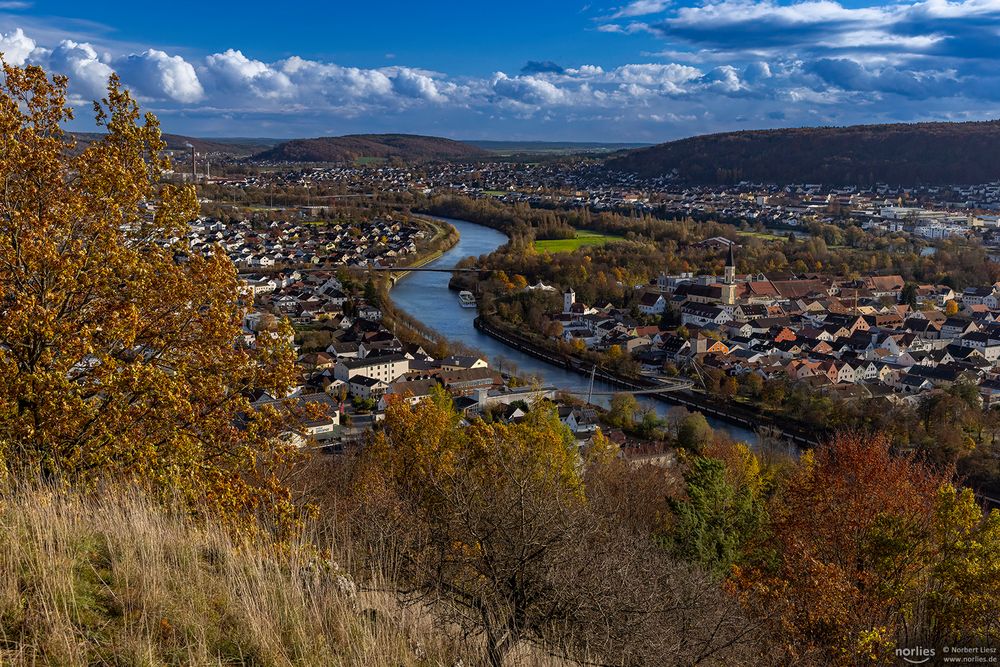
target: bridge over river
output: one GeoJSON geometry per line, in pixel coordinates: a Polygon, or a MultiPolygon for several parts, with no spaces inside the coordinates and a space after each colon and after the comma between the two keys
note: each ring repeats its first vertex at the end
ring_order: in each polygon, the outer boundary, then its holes
{"type": "MultiPolygon", "coordinates": [[[[590,395],[593,403],[607,407],[612,395],[626,390],[636,392],[641,405],[654,409],[662,417],[672,407],[652,394],[676,391],[684,387],[678,385],[672,388],[640,387],[624,387],[605,378],[598,372],[591,387],[589,366],[581,372],[567,367],[565,360],[542,360],[508,345],[475,328],[476,310],[460,307],[456,294],[448,289],[449,275],[460,260],[469,256],[478,257],[491,252],[507,242],[507,237],[497,230],[461,220],[440,219],[456,227],[461,239],[453,248],[422,267],[408,271],[407,275],[397,280],[391,291],[391,298],[397,307],[448,339],[481,351],[488,357],[492,365],[502,370],[516,366],[520,373],[537,377],[543,383],[584,398],[590,395]]],[[[703,411],[712,428],[729,433],[735,439],[755,444],[760,440],[752,427],[744,427],[729,423],[703,411]]],[[[478,272],[473,268],[464,271],[478,272]]]]}

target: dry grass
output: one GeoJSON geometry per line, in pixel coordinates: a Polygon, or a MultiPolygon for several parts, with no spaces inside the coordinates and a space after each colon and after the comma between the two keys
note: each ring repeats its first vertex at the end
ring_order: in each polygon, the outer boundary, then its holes
{"type": "Polygon", "coordinates": [[[0,664],[5,665],[387,665],[453,665],[461,651],[435,630],[429,614],[396,606],[389,595],[354,595],[354,581],[340,570],[329,553],[323,556],[306,547],[281,551],[266,543],[234,542],[220,526],[194,524],[178,512],[168,512],[133,490],[89,495],[58,491],[46,486],[28,485],[15,490],[0,490],[0,664]]]}

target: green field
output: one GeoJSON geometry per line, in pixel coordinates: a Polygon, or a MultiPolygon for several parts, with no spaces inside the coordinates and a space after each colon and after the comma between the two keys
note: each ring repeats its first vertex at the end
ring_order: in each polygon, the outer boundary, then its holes
{"type": "Polygon", "coordinates": [[[538,251],[546,251],[551,253],[566,252],[572,252],[583,246],[599,246],[623,240],[620,236],[602,234],[596,232],[580,230],[573,239],[564,239],[540,240],[535,242],[535,249],[538,251]]]}
{"type": "Polygon", "coordinates": [[[737,234],[744,236],[756,238],[766,241],[785,241],[786,237],[767,232],[744,232],[742,231],[737,234]]]}

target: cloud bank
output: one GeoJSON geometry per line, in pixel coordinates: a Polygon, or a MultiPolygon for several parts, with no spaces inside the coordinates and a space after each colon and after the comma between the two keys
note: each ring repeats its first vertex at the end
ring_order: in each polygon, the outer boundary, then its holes
{"type": "Polygon", "coordinates": [[[496,71],[478,76],[460,76],[401,65],[361,68],[294,56],[275,61],[258,60],[249,51],[231,48],[200,57],[183,56],[154,47],[106,52],[81,39],[42,43],[21,27],[0,28],[0,52],[14,65],[38,64],[71,77],[72,100],[79,104],[100,96],[111,73],[116,71],[146,106],[159,114],[170,131],[224,135],[296,136],[357,131],[411,131],[465,137],[609,140],[656,140],[709,131],[754,127],[918,120],[988,118],[1000,115],[1000,0],[939,0],[852,8],[831,0],[806,0],[783,5],[771,0],[716,0],[685,7],[661,0],[639,0],[604,11],[593,26],[608,39],[655,39],[662,48],[631,63],[613,66],[532,60],[515,72],[496,71]]]}

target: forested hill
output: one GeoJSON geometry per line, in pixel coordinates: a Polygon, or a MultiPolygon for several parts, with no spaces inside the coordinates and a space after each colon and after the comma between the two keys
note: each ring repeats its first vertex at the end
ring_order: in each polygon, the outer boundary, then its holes
{"type": "Polygon", "coordinates": [[[934,184],[941,185],[981,183],[1000,180],[1000,121],[953,123],[928,123],[801,128],[723,133],[694,137],[627,152],[608,160],[607,167],[648,177],[669,174],[675,170],[679,179],[685,182],[704,184],[734,183],[745,180],[774,183],[811,183],[865,185],[880,182],[898,185],[934,184]]]}
{"type": "Polygon", "coordinates": [[[283,162],[351,162],[366,158],[386,159],[395,158],[411,161],[450,160],[472,159],[488,155],[487,151],[472,145],[444,138],[401,134],[369,134],[294,140],[282,143],[268,150],[259,153],[254,156],[255,160],[283,162]]]}

